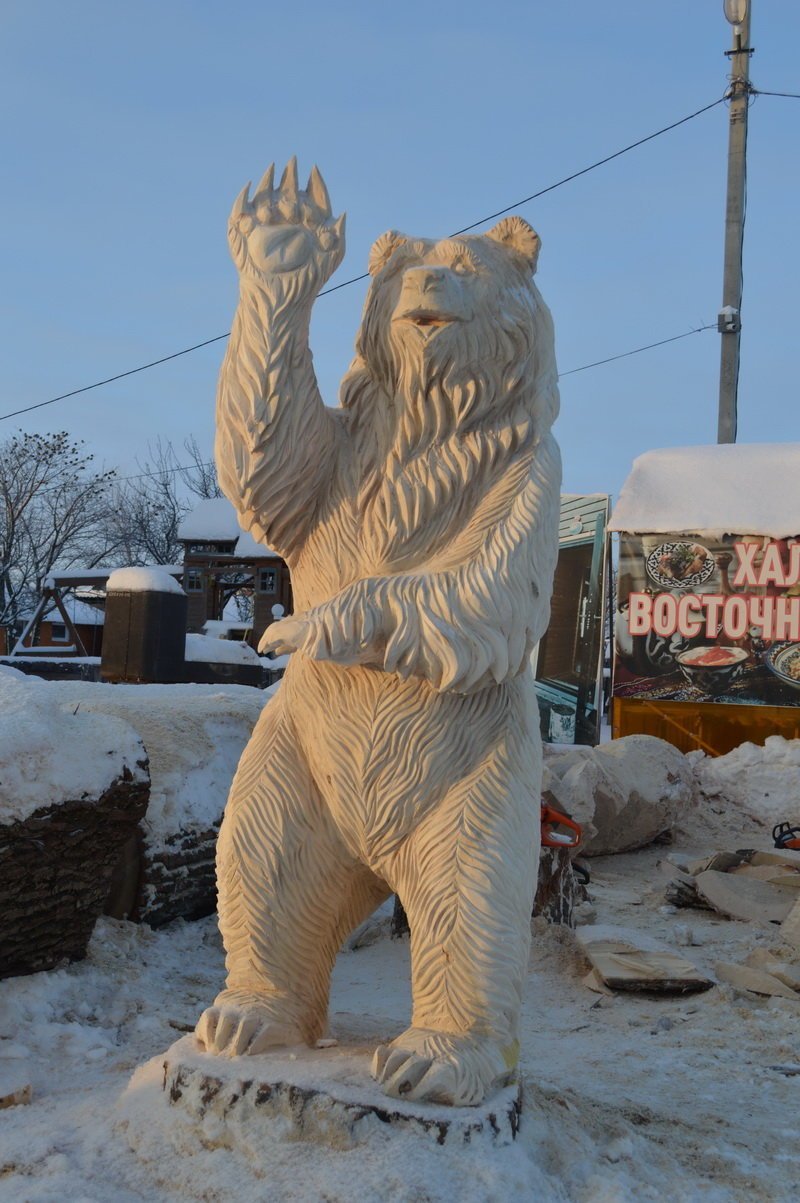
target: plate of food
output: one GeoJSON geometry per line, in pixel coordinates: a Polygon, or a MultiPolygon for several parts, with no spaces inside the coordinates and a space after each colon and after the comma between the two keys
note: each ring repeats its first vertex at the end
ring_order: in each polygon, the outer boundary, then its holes
{"type": "Polygon", "coordinates": [[[800,643],[785,642],[772,645],[764,654],[764,662],[769,670],[781,681],[796,689],[800,689],[800,643]]]}
{"type": "Polygon", "coordinates": [[[675,541],[664,543],[655,548],[645,559],[647,574],[659,585],[666,588],[694,588],[708,580],[714,571],[716,564],[708,549],[699,544],[687,541],[675,541]]]}
{"type": "Polygon", "coordinates": [[[697,646],[681,652],[675,658],[681,672],[688,683],[708,695],[715,696],[728,691],[731,685],[743,675],[746,669],[749,656],[747,651],[740,647],[730,647],[713,644],[697,646]]]}

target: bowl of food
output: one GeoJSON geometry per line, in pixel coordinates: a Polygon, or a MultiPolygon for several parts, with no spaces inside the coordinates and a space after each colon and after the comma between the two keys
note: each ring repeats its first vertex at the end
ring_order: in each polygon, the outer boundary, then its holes
{"type": "Polygon", "coordinates": [[[648,554],[645,563],[647,573],[656,584],[668,589],[678,588],[683,589],[695,588],[706,581],[714,572],[716,564],[708,549],[699,544],[687,541],[673,541],[661,544],[648,554]]]}
{"type": "Polygon", "coordinates": [[[715,696],[725,693],[735,681],[744,674],[749,653],[741,647],[727,647],[714,644],[696,646],[678,654],[675,658],[682,674],[688,683],[705,694],[715,696]]]}
{"type": "Polygon", "coordinates": [[[800,643],[783,642],[771,646],[764,654],[763,659],[766,666],[779,680],[795,689],[800,689],[800,643]]]}

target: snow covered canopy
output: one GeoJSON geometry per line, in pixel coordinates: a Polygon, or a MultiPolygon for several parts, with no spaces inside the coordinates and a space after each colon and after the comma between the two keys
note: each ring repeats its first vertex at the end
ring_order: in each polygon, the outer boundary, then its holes
{"type": "Polygon", "coordinates": [[[181,522],[178,532],[178,539],[186,544],[231,543],[230,553],[248,559],[258,558],[271,559],[280,558],[277,553],[259,543],[239,526],[235,510],[226,498],[203,499],[181,522]]]}
{"type": "Polygon", "coordinates": [[[706,534],[720,536],[727,534],[769,535],[778,538],[800,534],[800,444],[796,443],[693,446],[652,450],[636,458],[610,519],[609,530],[634,533],[706,534]]]}

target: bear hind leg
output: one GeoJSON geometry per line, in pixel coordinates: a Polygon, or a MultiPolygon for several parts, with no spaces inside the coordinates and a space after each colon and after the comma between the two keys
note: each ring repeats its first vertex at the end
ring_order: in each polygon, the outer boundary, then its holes
{"type": "Polygon", "coordinates": [[[256,1054],[272,1048],[302,1043],[313,1044],[326,1032],[330,972],[342,939],[388,895],[387,887],[348,853],[314,784],[291,728],[273,701],[262,716],[235,777],[219,837],[217,853],[220,928],[226,952],[227,985],[201,1017],[196,1028],[197,1039],[207,1051],[229,1055],[256,1054]]]}
{"type": "Polygon", "coordinates": [[[530,945],[530,915],[537,872],[539,825],[534,789],[537,767],[531,761],[538,749],[535,745],[522,755],[509,756],[503,747],[467,780],[457,784],[401,851],[393,868],[394,883],[407,912],[411,931],[413,1025],[390,1043],[377,1049],[372,1073],[393,1097],[461,1106],[475,1105],[514,1076],[519,1054],[518,1025],[530,945]]]}

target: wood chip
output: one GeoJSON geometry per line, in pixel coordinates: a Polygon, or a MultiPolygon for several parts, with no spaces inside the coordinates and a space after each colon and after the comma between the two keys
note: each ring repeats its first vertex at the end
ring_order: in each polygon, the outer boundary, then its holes
{"type": "Polygon", "coordinates": [[[800,998],[794,990],[763,969],[723,962],[715,965],[715,972],[719,979],[739,989],[765,996],[774,996],[792,999],[800,1004],[800,998]]]}
{"type": "Polygon", "coordinates": [[[800,950],[800,899],[794,903],[794,904],[788,916],[786,917],[779,930],[781,938],[787,943],[797,950],[800,950]]]}
{"type": "Polygon", "coordinates": [[[775,864],[792,866],[800,871],[800,850],[786,849],[776,849],[767,851],[754,851],[750,857],[750,863],[754,865],[775,864]]]}
{"type": "Polygon", "coordinates": [[[18,1083],[13,1087],[9,1085],[0,1083],[0,1109],[4,1109],[19,1105],[30,1104],[32,1100],[32,1089],[31,1085],[27,1083],[23,1084],[18,1083]]]}
{"type": "Polygon", "coordinates": [[[794,991],[800,993],[800,965],[790,963],[778,957],[764,949],[756,949],[745,958],[745,965],[763,970],[794,991]]]}
{"type": "Polygon", "coordinates": [[[688,863],[688,871],[691,875],[696,876],[703,872],[710,870],[725,872],[750,861],[751,853],[750,849],[736,852],[719,851],[714,853],[710,856],[688,863]]]}
{"type": "Polygon", "coordinates": [[[707,870],[696,877],[697,892],[715,910],[732,918],[763,923],[781,923],[787,918],[795,901],[795,892],[774,884],[732,873],[707,870]]]}
{"type": "Polygon", "coordinates": [[[593,992],[609,996],[613,993],[601,979],[595,969],[591,969],[582,980],[582,984],[593,992]]]}
{"type": "Polygon", "coordinates": [[[690,962],[664,945],[640,933],[624,928],[605,925],[594,925],[576,929],[576,938],[599,978],[608,986],[616,990],[680,993],[707,989],[714,983],[690,962]]]}

